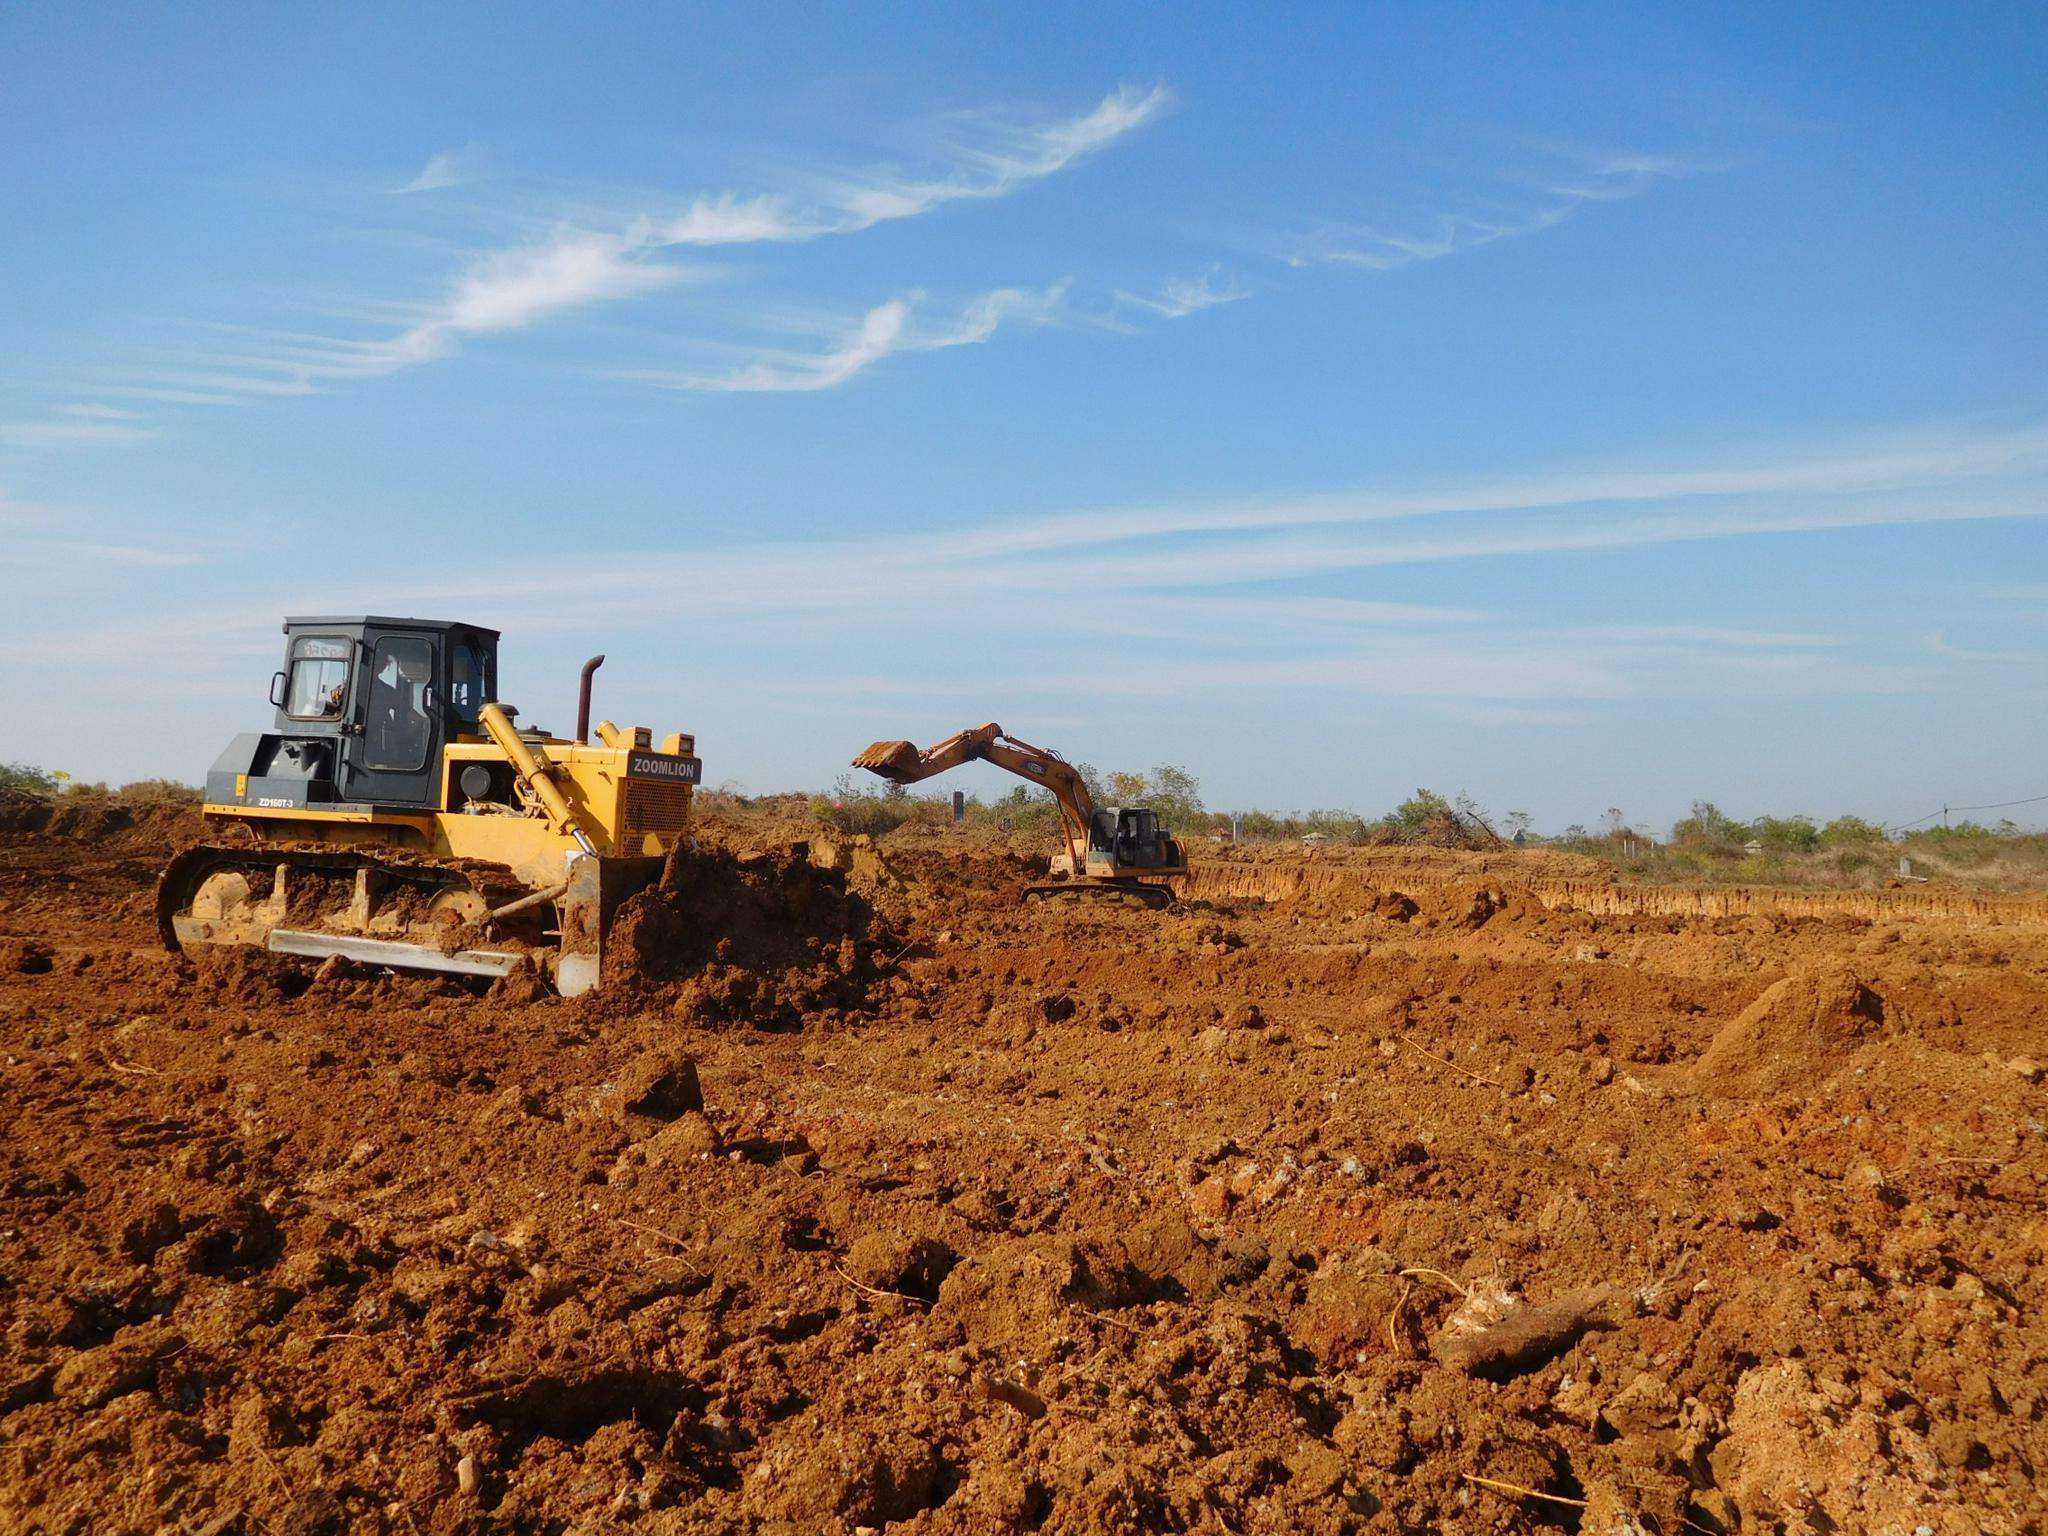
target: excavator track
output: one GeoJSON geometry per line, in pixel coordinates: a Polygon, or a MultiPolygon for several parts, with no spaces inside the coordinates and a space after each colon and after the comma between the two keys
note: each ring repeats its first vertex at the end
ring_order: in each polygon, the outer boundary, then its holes
{"type": "Polygon", "coordinates": [[[1034,884],[1024,890],[1023,899],[1027,904],[1055,900],[1104,900],[1133,899],[1154,910],[1162,910],[1175,904],[1176,894],[1170,885],[1130,879],[1078,879],[1034,884]]]}
{"type": "Polygon", "coordinates": [[[490,914],[532,893],[503,869],[470,861],[441,861],[324,845],[199,844],[175,854],[158,879],[156,898],[157,931],[166,948],[176,953],[207,945],[251,947],[315,958],[333,955],[400,968],[485,976],[506,974],[524,958],[523,945],[544,943],[551,910],[544,900],[494,922],[490,914]],[[472,947],[488,939],[491,949],[472,947]]]}

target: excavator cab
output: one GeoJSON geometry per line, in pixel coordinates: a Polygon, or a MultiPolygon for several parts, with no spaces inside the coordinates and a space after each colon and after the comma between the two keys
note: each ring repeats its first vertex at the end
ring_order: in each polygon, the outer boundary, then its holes
{"type": "Polygon", "coordinates": [[[1162,828],[1156,812],[1148,808],[1102,808],[1091,817],[1090,865],[1100,853],[1117,871],[1136,870],[1180,869],[1185,866],[1177,844],[1162,828]]]}

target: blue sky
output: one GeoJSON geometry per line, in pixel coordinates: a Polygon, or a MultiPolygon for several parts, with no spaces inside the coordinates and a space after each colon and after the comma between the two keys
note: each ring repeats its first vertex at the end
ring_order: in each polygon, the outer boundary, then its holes
{"type": "Polygon", "coordinates": [[[0,535],[0,753],[94,777],[199,776],[230,734],[261,725],[285,611],[409,611],[505,629],[504,693],[534,721],[565,727],[580,659],[602,649],[601,712],[697,733],[710,778],[755,788],[823,786],[873,737],[933,739],[986,718],[1106,768],[1185,764],[1217,805],[1381,809],[1423,784],[1560,827],[1616,807],[1654,828],[1706,795],[1736,814],[1851,811],[1903,821],[1938,805],[2048,793],[2048,239],[2048,17],[2037,7],[1646,7],[898,8],[833,18],[795,7],[161,7],[28,4],[0,17],[0,535]]]}

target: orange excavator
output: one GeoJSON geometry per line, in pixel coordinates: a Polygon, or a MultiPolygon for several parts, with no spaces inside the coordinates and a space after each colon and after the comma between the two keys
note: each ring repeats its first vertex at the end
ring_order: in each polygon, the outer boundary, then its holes
{"type": "Polygon", "coordinates": [[[1159,881],[1188,872],[1184,850],[1149,808],[1097,808],[1081,774],[1058,754],[1007,735],[999,724],[989,723],[959,733],[921,751],[910,741],[877,741],[853,760],[853,764],[900,786],[922,781],[971,761],[985,761],[1049,790],[1058,806],[1067,850],[1050,861],[1052,880],[1026,888],[1025,900],[1096,895],[1134,898],[1153,908],[1163,908],[1175,901],[1172,887],[1159,881]]]}

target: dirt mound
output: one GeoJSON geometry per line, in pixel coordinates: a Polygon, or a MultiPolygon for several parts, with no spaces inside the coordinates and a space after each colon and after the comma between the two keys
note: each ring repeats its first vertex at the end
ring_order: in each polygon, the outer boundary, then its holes
{"type": "Polygon", "coordinates": [[[821,1009],[860,1007],[883,955],[897,947],[865,898],[850,890],[845,867],[821,868],[803,843],[751,854],[680,844],[668,857],[658,883],[621,904],[606,950],[605,991],[630,998],[649,986],[688,985],[677,1007],[710,1021],[748,1020],[784,1028],[821,1009]]]}
{"type": "Polygon", "coordinates": [[[155,796],[131,798],[93,793],[75,793],[58,796],[35,795],[11,790],[0,792],[0,833],[31,834],[84,842],[126,844],[170,844],[198,837],[205,828],[196,803],[155,796]]]}
{"type": "Polygon", "coordinates": [[[1845,1055],[1879,1030],[1885,1022],[1885,1000],[1843,962],[1830,960],[1797,971],[1772,985],[1747,1008],[1718,1031],[1692,1068],[1695,1082],[1710,1091],[1727,1094],[1762,1095],[1801,1089],[1842,1065],[1845,1055]]]}
{"type": "Polygon", "coordinates": [[[42,831],[49,819],[52,807],[48,797],[32,795],[14,789],[0,789],[0,833],[33,833],[42,831]]]}

